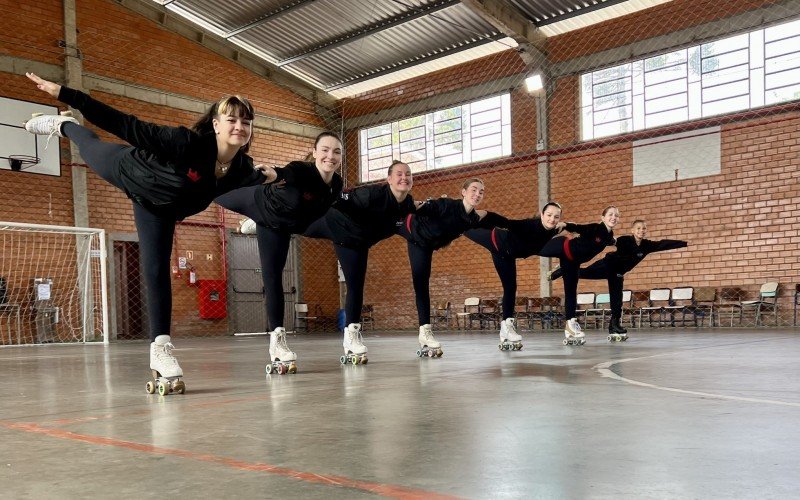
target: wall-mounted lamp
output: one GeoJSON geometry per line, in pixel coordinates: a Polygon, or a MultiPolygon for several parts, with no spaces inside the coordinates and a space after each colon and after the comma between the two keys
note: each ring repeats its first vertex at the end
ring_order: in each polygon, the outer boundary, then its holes
{"type": "Polygon", "coordinates": [[[543,89],[543,82],[541,74],[535,73],[526,78],[525,82],[528,92],[535,92],[539,91],[543,89]]]}

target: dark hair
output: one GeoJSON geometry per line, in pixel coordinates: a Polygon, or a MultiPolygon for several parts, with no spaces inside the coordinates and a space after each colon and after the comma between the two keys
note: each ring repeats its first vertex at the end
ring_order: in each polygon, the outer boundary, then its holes
{"type": "MultiPolygon", "coordinates": [[[[213,123],[214,119],[223,114],[227,114],[252,121],[255,115],[253,105],[245,98],[238,95],[231,95],[221,99],[221,100],[211,106],[197,121],[191,128],[194,131],[201,135],[214,132],[213,123]]],[[[245,154],[249,151],[253,136],[251,132],[250,141],[239,149],[245,154]]]]}
{"type": "Polygon", "coordinates": [[[485,187],[485,184],[481,179],[477,178],[470,178],[465,181],[462,186],[462,189],[466,189],[473,183],[477,182],[481,184],[485,187]]]}
{"type": "MultiPolygon", "coordinates": [[[[328,131],[324,131],[317,136],[314,143],[313,149],[315,149],[320,141],[325,137],[332,137],[336,139],[341,145],[342,141],[336,133],[328,131]]],[[[306,162],[310,162],[314,163],[315,159],[313,155],[313,151],[308,153],[305,157],[303,161],[306,162]]]]}
{"type": "Polygon", "coordinates": [[[336,133],[329,131],[324,131],[317,136],[314,143],[314,148],[315,150],[317,146],[321,139],[325,137],[332,137],[336,139],[341,144],[342,142],[340,138],[336,133]]]}
{"type": "Polygon", "coordinates": [[[602,213],[602,216],[605,216],[609,210],[614,209],[618,209],[616,206],[612,205],[610,205],[605,208],[602,213]]]}
{"type": "Polygon", "coordinates": [[[544,213],[548,207],[552,206],[560,210],[563,210],[561,206],[558,202],[552,201],[550,201],[544,205],[540,213],[544,213]]]}
{"type": "Polygon", "coordinates": [[[400,160],[394,159],[388,169],[387,176],[391,176],[392,173],[394,169],[395,165],[402,164],[408,165],[407,164],[407,163],[400,160]]]}
{"type": "Polygon", "coordinates": [[[631,226],[632,227],[633,227],[637,224],[641,223],[642,224],[646,224],[646,222],[642,219],[637,219],[635,220],[634,220],[631,226]]]}

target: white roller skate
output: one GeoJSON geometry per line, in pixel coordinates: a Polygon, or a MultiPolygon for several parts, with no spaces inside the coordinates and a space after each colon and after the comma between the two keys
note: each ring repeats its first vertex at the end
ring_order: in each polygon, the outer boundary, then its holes
{"type": "Polygon", "coordinates": [[[500,331],[500,342],[497,347],[502,351],[509,350],[522,350],[522,337],[516,332],[516,322],[515,318],[507,318],[501,322],[500,331]]]}
{"type": "Polygon", "coordinates": [[[239,233],[243,234],[256,234],[256,222],[252,219],[248,218],[240,221],[239,233]]]}
{"type": "Polygon", "coordinates": [[[418,340],[421,348],[416,351],[417,357],[440,357],[444,354],[441,348],[441,344],[433,335],[431,324],[426,324],[421,326],[420,327],[418,340]]]}
{"type": "Polygon", "coordinates": [[[182,394],[185,392],[185,383],[181,380],[183,373],[176,358],[172,354],[173,346],[170,335],[159,335],[150,345],[150,366],[152,379],[146,383],[146,390],[148,394],[153,394],[156,392],[162,396],[175,392],[182,394]]]}
{"type": "Polygon", "coordinates": [[[276,373],[280,375],[288,373],[295,374],[297,371],[296,361],[297,357],[295,353],[289,349],[286,343],[286,330],[282,327],[278,327],[273,331],[269,332],[270,336],[269,353],[269,359],[266,365],[266,374],[276,373]]]}
{"type": "Polygon", "coordinates": [[[363,340],[361,334],[361,323],[350,323],[344,330],[344,336],[343,343],[344,355],[339,358],[342,365],[347,364],[367,364],[368,360],[367,355],[367,347],[363,344],[363,340]]]}
{"type": "Polygon", "coordinates": [[[576,318],[570,318],[565,325],[565,338],[563,342],[564,345],[585,345],[585,334],[582,330],[576,318]]]}
{"type": "Polygon", "coordinates": [[[64,137],[61,130],[64,123],[69,122],[80,124],[72,115],[72,111],[64,111],[57,115],[48,115],[40,113],[34,113],[31,119],[24,123],[25,129],[30,133],[37,135],[47,135],[48,137],[45,149],[49,146],[49,142],[53,136],[64,137]]]}

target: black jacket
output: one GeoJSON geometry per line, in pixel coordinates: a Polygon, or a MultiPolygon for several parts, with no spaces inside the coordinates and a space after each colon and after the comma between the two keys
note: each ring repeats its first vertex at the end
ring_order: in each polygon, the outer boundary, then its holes
{"type": "Polygon", "coordinates": [[[134,116],[119,111],[94,99],[82,92],[62,86],[58,99],[80,111],[89,122],[131,144],[119,158],[119,169],[115,174],[128,197],[146,207],[174,214],[179,220],[205,210],[215,197],[234,189],[263,183],[266,179],[260,172],[254,169],[252,157],[240,152],[234,157],[227,175],[218,180],[214,174],[217,155],[216,137],[213,133],[201,135],[185,127],[162,126],[143,121],[134,116]]]}
{"type": "Polygon", "coordinates": [[[605,255],[603,259],[608,262],[609,266],[615,273],[624,274],[630,271],[644,259],[649,254],[655,252],[687,247],[689,243],[679,240],[661,240],[655,241],[643,239],[640,245],[636,244],[635,239],[631,234],[617,238],[616,243],[617,252],[611,252],[605,255]]]}
{"type": "Polygon", "coordinates": [[[409,234],[408,239],[417,245],[435,250],[444,247],[460,236],[469,229],[476,228],[492,228],[506,219],[490,211],[482,220],[474,210],[467,214],[462,199],[440,198],[426,201],[414,214],[410,215],[406,222],[406,229],[409,234]]]}
{"type": "Polygon", "coordinates": [[[580,263],[587,262],[596,256],[604,250],[606,246],[613,246],[615,242],[613,231],[608,229],[603,222],[598,223],[584,224],[567,223],[564,229],[569,232],[579,233],[579,237],[569,240],[569,248],[574,261],[580,263]]]}
{"type": "Polygon", "coordinates": [[[407,215],[414,212],[415,208],[412,196],[408,195],[403,201],[398,203],[388,184],[359,186],[351,191],[344,191],[325,216],[325,221],[334,237],[334,243],[351,248],[369,247],[382,240],[396,234],[398,224],[403,222],[407,215]]]}
{"type": "Polygon", "coordinates": [[[303,233],[310,224],[324,215],[330,207],[341,195],[343,183],[341,176],[335,172],[330,185],[325,183],[314,163],[294,161],[282,168],[277,168],[278,180],[255,191],[255,202],[266,226],[275,229],[286,230],[298,234],[303,233]]]}
{"type": "Polygon", "coordinates": [[[501,254],[515,258],[525,258],[538,254],[545,244],[560,231],[556,228],[546,229],[543,225],[540,217],[523,219],[509,219],[499,224],[495,229],[495,239],[501,254]]]}

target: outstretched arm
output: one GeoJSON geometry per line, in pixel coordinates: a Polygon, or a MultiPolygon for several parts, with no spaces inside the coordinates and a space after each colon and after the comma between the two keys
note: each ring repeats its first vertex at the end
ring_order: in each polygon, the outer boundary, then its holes
{"type": "Polygon", "coordinates": [[[37,88],[56,98],[60,101],[79,110],[87,120],[102,129],[124,140],[135,147],[139,147],[164,158],[175,159],[182,156],[193,135],[190,130],[184,127],[172,127],[162,126],[143,121],[132,115],[124,113],[94,99],[82,92],[43,79],[32,73],[26,73],[27,77],[36,84],[37,88]]]}

